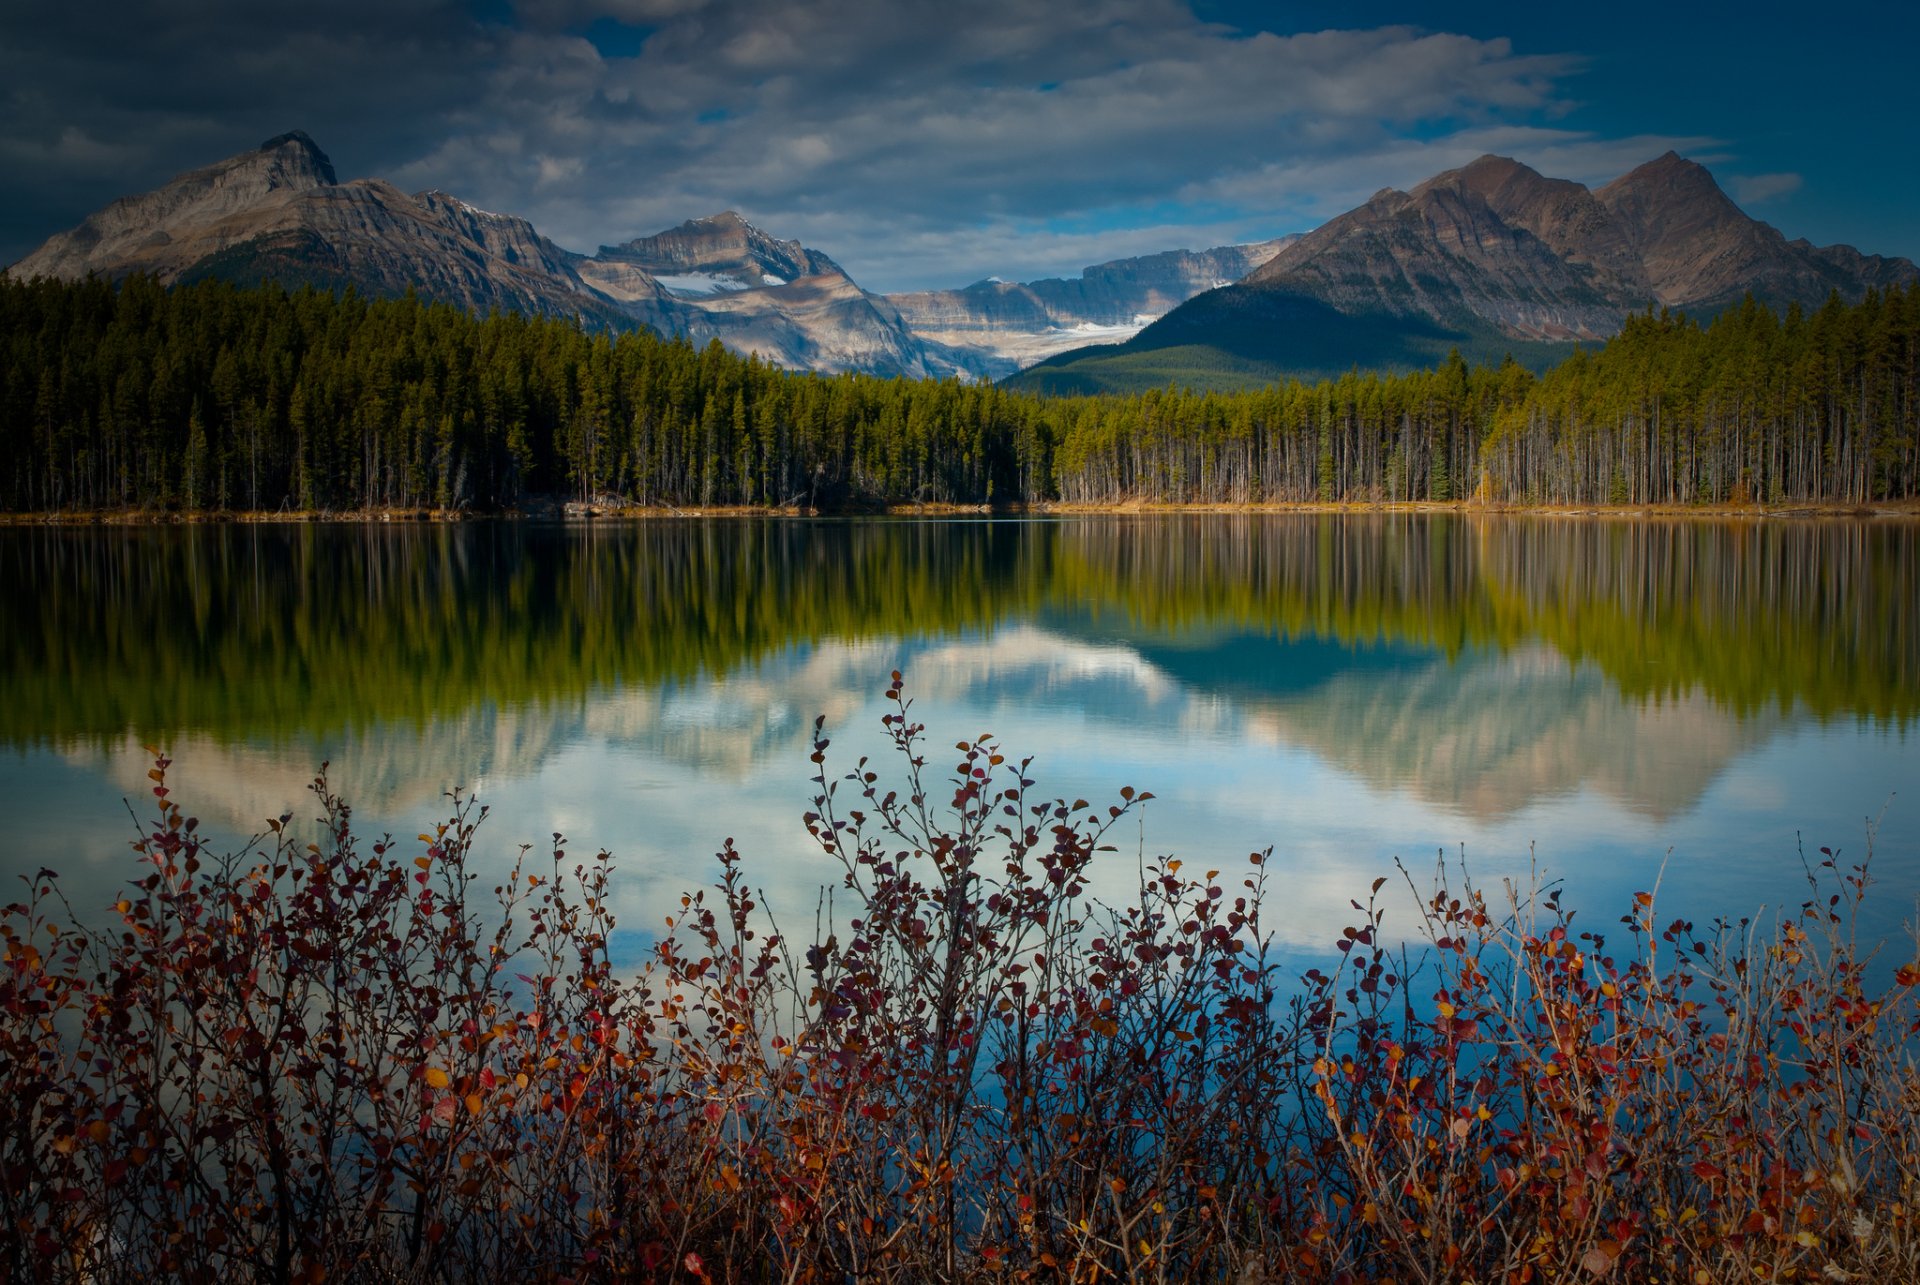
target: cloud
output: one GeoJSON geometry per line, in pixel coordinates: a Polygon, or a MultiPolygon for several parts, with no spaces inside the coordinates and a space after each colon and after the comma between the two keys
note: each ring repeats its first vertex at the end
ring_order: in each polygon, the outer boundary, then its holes
{"type": "Polygon", "coordinates": [[[1792,195],[1801,189],[1803,182],[1801,174],[1789,172],[1745,176],[1739,175],[1729,176],[1728,181],[1736,200],[1743,205],[1755,205],[1792,195]]]}
{"type": "Polygon", "coordinates": [[[0,210],[0,260],[10,260],[114,197],[156,186],[179,172],[218,160],[291,128],[313,133],[346,175],[378,173],[426,151],[445,137],[450,116],[473,102],[498,60],[498,31],[476,22],[455,0],[344,0],[324,6],[262,6],[242,0],[116,0],[85,6],[29,0],[0,7],[0,164],[7,166],[9,199],[0,210]]]}
{"type": "Polygon", "coordinates": [[[1067,272],[1142,244],[1136,230],[1153,226],[1191,244],[1226,226],[1243,235],[1275,235],[1315,221],[1294,208],[1176,213],[1158,207],[1263,164],[1327,164],[1389,152],[1411,132],[1444,135],[1559,113],[1558,85],[1579,66],[1572,57],[1517,53],[1509,43],[1399,27],[1365,31],[1246,35],[1204,23],[1172,0],[1118,0],[1051,8],[1004,0],[959,7],[929,0],[718,0],[684,13],[660,15],[634,57],[605,57],[577,28],[592,15],[582,5],[528,5],[479,107],[444,142],[403,170],[404,181],[464,192],[485,205],[523,211],[564,244],[588,248],[733,206],[772,230],[817,244],[877,288],[953,284],[988,271],[1067,272]],[[570,186],[541,182],[554,155],[587,155],[586,178],[570,186]],[[961,242],[988,250],[990,262],[960,256],[961,242]],[[1039,262],[1035,247],[1058,245],[1062,256],[1039,262]]]}
{"type": "Polygon", "coordinates": [[[33,199],[0,215],[0,258],[12,258],[98,205],[297,126],[316,136],[344,177],[378,175],[526,216],[562,244],[587,251],[727,207],[829,253],[873,289],[954,285],[981,275],[1064,275],[1116,255],[1269,236],[1309,227],[1386,184],[1404,185],[1486,150],[1616,172],[1686,139],[1618,142],[1556,128],[1578,58],[1517,50],[1510,42],[1405,27],[1285,34],[1207,24],[1179,0],[1102,0],[1055,6],[997,0],[520,0],[487,22],[452,0],[353,0],[310,13],[218,0],[168,6],[137,0],[101,15],[31,3],[0,16],[1,156],[33,199]]]}

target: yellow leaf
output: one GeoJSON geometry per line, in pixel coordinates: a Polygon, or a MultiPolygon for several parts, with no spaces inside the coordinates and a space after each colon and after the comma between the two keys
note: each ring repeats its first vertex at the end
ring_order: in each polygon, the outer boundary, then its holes
{"type": "Polygon", "coordinates": [[[425,1081],[430,1088],[438,1090],[447,1088],[451,1081],[447,1072],[437,1067],[429,1067],[425,1073],[425,1081]]]}

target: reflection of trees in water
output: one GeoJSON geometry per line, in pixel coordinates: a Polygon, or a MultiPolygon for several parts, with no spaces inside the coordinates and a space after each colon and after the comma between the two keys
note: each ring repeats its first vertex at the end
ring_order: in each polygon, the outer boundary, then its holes
{"type": "Polygon", "coordinates": [[[1411,644],[1453,653],[1466,646],[1518,647],[1543,642],[1571,660],[1592,662],[1630,696],[1676,695],[1696,689],[1740,713],[1799,704],[1820,715],[1910,720],[1920,711],[1920,559],[1911,523],[1497,518],[1374,514],[1206,517],[1101,522],[1066,526],[1060,583],[1081,582],[1079,598],[1123,611],[1128,622],[1157,632],[1177,634],[1224,627],[1347,644],[1411,644]]]}
{"type": "Polygon", "coordinates": [[[565,527],[506,522],[427,527],[329,526],[10,530],[0,533],[0,592],[36,606],[0,632],[0,735],[13,744],[201,732],[230,741],[454,721],[482,708],[556,703],[737,673],[789,647],[832,640],[929,639],[1041,615],[1057,630],[1202,650],[1224,634],[1441,651],[1542,646],[1594,667],[1628,696],[1673,699],[1692,692],[1743,717],[1799,704],[1821,716],[1909,720],[1920,710],[1919,572],[1912,524],[1863,522],[1647,522],[1400,515],[1097,517],[1059,522],[676,521],[565,527]]]}

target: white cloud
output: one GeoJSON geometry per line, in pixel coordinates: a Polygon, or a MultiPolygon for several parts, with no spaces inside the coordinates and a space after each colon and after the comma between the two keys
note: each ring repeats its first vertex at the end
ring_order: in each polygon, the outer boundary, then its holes
{"type": "Polygon", "coordinates": [[[1388,184],[1404,186],[1487,150],[1516,155],[1550,173],[1603,180],[1673,145],[1698,157],[1704,137],[1607,139],[1558,127],[1578,58],[1416,27],[1251,35],[1201,21],[1182,0],[1099,0],[1052,6],[1001,0],[519,0],[503,21],[481,22],[451,0],[347,0],[324,15],[291,16],[225,0],[163,10],[152,0],[120,0],[117,17],[0,23],[1,153],[35,203],[7,210],[0,240],[33,243],[108,200],[296,127],[315,135],[344,177],[375,175],[527,217],[561,244],[586,251],[728,208],[831,254],[871,289],[956,285],[983,276],[1071,275],[1090,262],[1184,245],[1193,248],[1305,230],[1388,184]]]}
{"type": "Polygon", "coordinates": [[[1743,205],[1759,204],[1791,195],[1799,191],[1804,183],[1800,174],[1789,172],[1745,176],[1739,175],[1730,176],[1728,181],[1736,200],[1743,205]]]}
{"type": "MultiPolygon", "coordinates": [[[[1169,217],[1168,203],[1247,173],[1250,159],[1264,166],[1355,164],[1394,153],[1409,132],[1445,136],[1559,113],[1558,85],[1578,68],[1571,57],[1515,52],[1508,42],[1404,29],[1243,36],[1202,22],[1173,0],[1129,0],[1046,8],[1009,0],[959,7],[927,0],[809,0],[716,2],[682,14],[659,16],[636,57],[603,57],[586,41],[548,23],[514,34],[481,102],[445,142],[405,169],[405,181],[457,190],[488,206],[522,211],[564,244],[585,248],[670,226],[689,216],[735,206],[769,229],[817,244],[873,288],[957,284],[986,272],[1065,273],[1118,254],[1296,231],[1331,212],[1289,206],[1169,217]],[[587,158],[579,184],[542,186],[532,158],[573,153],[587,158]],[[1147,227],[1175,239],[1142,242],[1147,227]]],[[[522,9],[523,16],[550,18],[548,6],[522,9]]]]}

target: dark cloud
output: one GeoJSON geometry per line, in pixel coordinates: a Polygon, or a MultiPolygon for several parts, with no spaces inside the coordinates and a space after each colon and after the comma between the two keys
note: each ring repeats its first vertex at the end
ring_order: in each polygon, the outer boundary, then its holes
{"type": "MultiPolygon", "coordinates": [[[[1575,176],[1584,150],[1611,155],[1618,146],[1554,126],[1576,60],[1487,40],[1401,27],[1284,36],[1208,24],[1175,0],[1114,0],[1054,6],[1015,0],[529,0],[487,16],[444,0],[365,0],[300,8],[210,1],[196,4],[12,5],[0,15],[1,159],[19,193],[0,216],[0,259],[11,259],[105,201],[298,126],[314,134],[344,176],[379,174],[411,187],[438,186],[484,206],[525,215],[563,244],[588,249],[728,207],[833,254],[867,285],[898,288],[1065,271],[1116,254],[1282,233],[1309,225],[1386,183],[1406,184],[1499,143],[1512,154],[1551,153],[1575,176]]],[[[1633,160],[1657,153],[1667,141],[1648,139],[1633,160]]]]}
{"type": "Polygon", "coordinates": [[[160,3],[57,4],[30,0],[0,7],[0,155],[11,193],[0,209],[0,260],[8,260],[117,195],[145,189],[291,128],[304,128],[328,149],[343,173],[373,173],[402,164],[441,143],[451,117],[470,109],[498,64],[501,34],[445,0],[356,0],[312,6],[270,6],[231,0],[160,3]]]}

